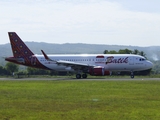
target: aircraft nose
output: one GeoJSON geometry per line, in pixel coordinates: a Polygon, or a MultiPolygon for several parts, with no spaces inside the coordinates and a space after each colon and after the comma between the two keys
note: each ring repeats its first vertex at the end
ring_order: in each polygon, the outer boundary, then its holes
{"type": "Polygon", "coordinates": [[[149,61],[148,60],[148,65],[149,69],[153,67],[153,63],[149,61]]]}

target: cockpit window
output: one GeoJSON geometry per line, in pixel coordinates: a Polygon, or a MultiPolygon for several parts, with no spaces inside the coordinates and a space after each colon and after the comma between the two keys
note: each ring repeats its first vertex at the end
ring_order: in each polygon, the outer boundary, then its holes
{"type": "Polygon", "coordinates": [[[145,59],[144,58],[140,58],[139,61],[145,61],[145,59]]]}

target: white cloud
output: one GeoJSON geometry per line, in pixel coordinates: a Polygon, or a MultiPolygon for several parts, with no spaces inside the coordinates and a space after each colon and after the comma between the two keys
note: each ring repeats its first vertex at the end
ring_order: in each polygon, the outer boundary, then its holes
{"type": "Polygon", "coordinates": [[[24,41],[35,40],[33,41],[56,43],[76,43],[80,43],[107,44],[134,45],[143,46],[156,45],[160,44],[159,40],[160,22],[160,14],[156,13],[139,12],[135,11],[131,11],[124,9],[122,5],[118,2],[98,1],[94,1],[90,0],[86,1],[74,2],[72,0],[66,1],[51,1],[53,0],[43,1],[39,0],[35,1],[21,1],[15,0],[14,2],[10,1],[4,2],[0,1],[0,33],[1,36],[5,36],[1,43],[6,43],[6,37],[7,37],[6,32],[11,31],[15,31],[21,35],[22,33],[24,41]]]}

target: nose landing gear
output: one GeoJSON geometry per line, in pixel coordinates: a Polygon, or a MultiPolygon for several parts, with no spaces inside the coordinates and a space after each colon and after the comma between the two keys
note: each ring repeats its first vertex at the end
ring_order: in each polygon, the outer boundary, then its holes
{"type": "Polygon", "coordinates": [[[133,79],[134,78],[134,74],[132,70],[131,72],[131,78],[133,79]]]}

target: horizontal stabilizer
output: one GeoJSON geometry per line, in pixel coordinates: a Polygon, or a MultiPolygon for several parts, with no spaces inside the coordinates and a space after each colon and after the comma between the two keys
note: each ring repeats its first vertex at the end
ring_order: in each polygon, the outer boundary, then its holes
{"type": "Polygon", "coordinates": [[[25,63],[25,62],[24,58],[20,58],[10,57],[6,57],[5,60],[10,61],[15,61],[19,63],[25,63]]]}

